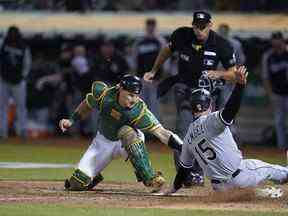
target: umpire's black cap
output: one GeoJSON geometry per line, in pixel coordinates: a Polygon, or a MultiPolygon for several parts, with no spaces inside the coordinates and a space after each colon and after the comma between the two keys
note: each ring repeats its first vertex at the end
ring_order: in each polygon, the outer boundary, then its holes
{"type": "Polygon", "coordinates": [[[123,76],[123,77],[120,82],[120,85],[123,89],[136,94],[140,94],[140,93],[142,89],[142,83],[140,78],[136,76],[127,74],[128,75],[123,76]]]}
{"type": "Polygon", "coordinates": [[[211,16],[208,12],[204,11],[196,11],[195,13],[194,11],[192,25],[194,25],[200,28],[201,29],[205,28],[207,25],[207,24],[211,22],[211,16]]]}

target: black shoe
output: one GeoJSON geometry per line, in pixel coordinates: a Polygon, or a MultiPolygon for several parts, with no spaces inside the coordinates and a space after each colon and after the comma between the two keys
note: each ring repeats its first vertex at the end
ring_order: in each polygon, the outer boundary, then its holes
{"type": "Polygon", "coordinates": [[[65,190],[69,190],[71,185],[70,184],[69,180],[67,178],[64,183],[64,186],[65,190]]]}

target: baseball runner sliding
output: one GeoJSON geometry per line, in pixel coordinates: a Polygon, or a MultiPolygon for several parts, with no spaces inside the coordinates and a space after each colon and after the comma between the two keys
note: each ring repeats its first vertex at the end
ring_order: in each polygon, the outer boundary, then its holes
{"type": "Polygon", "coordinates": [[[180,159],[182,166],[178,171],[171,189],[164,194],[170,194],[174,193],[181,188],[189,169],[196,160],[203,170],[205,174],[211,181],[213,189],[217,191],[225,191],[234,188],[238,188],[255,187],[265,180],[270,180],[279,183],[284,183],[288,181],[288,168],[282,166],[270,164],[256,159],[244,159],[234,140],[229,128],[239,110],[242,96],[248,73],[247,74],[245,66],[242,66],[237,69],[237,77],[238,81],[228,101],[223,109],[215,112],[211,112],[211,95],[206,89],[197,89],[191,92],[191,105],[193,114],[198,118],[191,124],[185,137],[180,159]]]}

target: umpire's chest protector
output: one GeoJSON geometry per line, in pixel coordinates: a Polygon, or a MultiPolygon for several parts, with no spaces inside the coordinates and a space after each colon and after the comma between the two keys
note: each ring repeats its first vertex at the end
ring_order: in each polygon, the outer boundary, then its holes
{"type": "Polygon", "coordinates": [[[177,51],[179,55],[179,64],[178,66],[180,79],[190,83],[190,86],[197,87],[198,81],[204,71],[211,70],[215,70],[220,62],[221,62],[225,69],[235,65],[233,54],[233,49],[225,39],[219,36],[213,31],[211,30],[207,39],[205,43],[200,43],[197,39],[191,27],[190,29],[184,28],[180,34],[176,34],[174,41],[172,41],[174,51],[177,51]],[[181,36],[182,40],[179,39],[181,36]]]}

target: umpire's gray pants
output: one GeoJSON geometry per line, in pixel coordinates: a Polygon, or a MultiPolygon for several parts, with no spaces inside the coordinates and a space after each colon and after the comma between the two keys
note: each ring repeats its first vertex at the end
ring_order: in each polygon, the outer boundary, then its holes
{"type": "MultiPolygon", "coordinates": [[[[189,99],[187,96],[187,91],[190,91],[188,86],[184,84],[180,83],[177,83],[174,88],[175,100],[177,113],[176,120],[176,133],[179,137],[183,139],[185,136],[190,125],[193,120],[193,116],[191,110],[189,99]]],[[[203,171],[199,165],[195,163],[191,169],[190,170],[190,174],[196,174],[203,175],[203,171]]],[[[180,161],[180,157],[181,153],[177,151],[174,151],[174,161],[176,169],[177,170],[178,170],[180,161]]],[[[192,182],[192,176],[189,175],[186,180],[187,181],[192,182]]]]}
{"type": "Polygon", "coordinates": [[[23,80],[21,83],[14,85],[8,83],[0,79],[0,137],[4,138],[8,137],[8,117],[7,119],[9,101],[10,97],[12,97],[16,105],[16,110],[17,122],[16,131],[17,135],[22,136],[22,137],[26,136],[27,112],[26,103],[26,81],[23,80]]]}
{"type": "Polygon", "coordinates": [[[288,96],[282,96],[274,94],[272,99],[274,110],[274,115],[276,131],[277,139],[277,143],[279,148],[282,149],[288,149],[288,145],[286,135],[286,114],[288,111],[288,96]]]}
{"type": "Polygon", "coordinates": [[[157,119],[160,119],[159,108],[159,101],[157,97],[157,90],[158,82],[156,81],[151,82],[153,83],[149,83],[143,80],[142,82],[143,86],[141,93],[141,97],[147,105],[150,111],[154,114],[157,119]]]}
{"type": "Polygon", "coordinates": [[[188,99],[186,95],[186,90],[187,92],[188,88],[185,84],[179,83],[177,83],[174,88],[175,100],[176,108],[177,112],[176,121],[176,132],[180,138],[181,136],[182,140],[185,136],[190,124],[193,120],[193,116],[190,108],[190,104],[188,99]]]}

